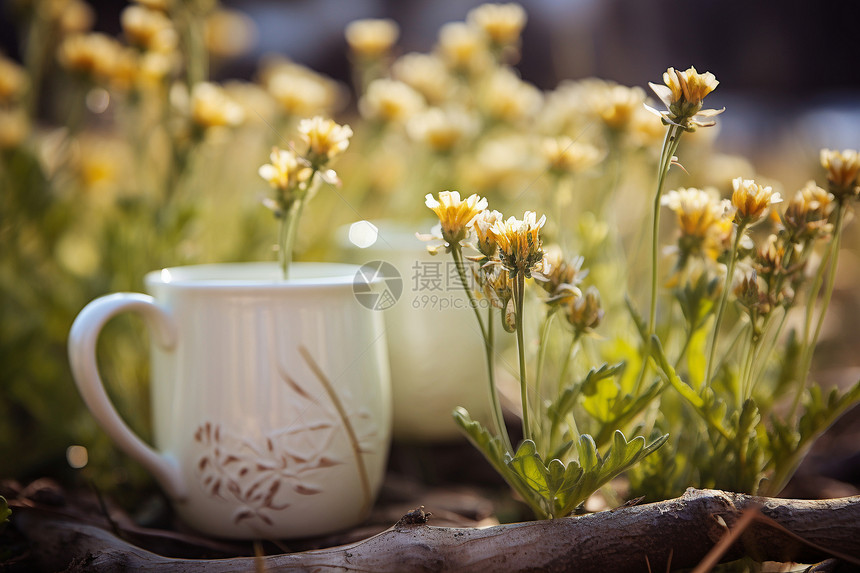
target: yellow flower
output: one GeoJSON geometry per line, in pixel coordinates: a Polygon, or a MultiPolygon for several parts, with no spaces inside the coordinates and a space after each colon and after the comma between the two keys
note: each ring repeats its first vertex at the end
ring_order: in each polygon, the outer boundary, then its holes
{"type": "Polygon", "coordinates": [[[512,123],[531,118],[539,109],[543,99],[540,91],[534,86],[522,80],[510,68],[498,68],[492,74],[481,92],[480,104],[489,116],[498,120],[512,123]]]}
{"type": "Polygon", "coordinates": [[[227,126],[236,126],[244,120],[244,110],[237,104],[231,100],[220,86],[207,82],[202,82],[195,85],[191,94],[191,118],[198,125],[204,128],[227,126]]]}
{"type": "Polygon", "coordinates": [[[540,237],[540,230],[547,220],[543,215],[538,221],[534,212],[526,211],[522,220],[511,217],[505,221],[497,221],[490,230],[499,248],[499,255],[501,262],[514,278],[521,272],[525,277],[530,278],[532,271],[539,271],[543,260],[542,241],[540,237]]]}
{"type": "Polygon", "coordinates": [[[392,73],[394,78],[405,83],[423,95],[429,103],[437,105],[445,101],[453,89],[453,81],[444,62],[438,57],[432,54],[410,53],[397,59],[392,66],[392,73]]]}
{"type": "Polygon", "coordinates": [[[541,167],[533,162],[533,142],[522,133],[507,133],[503,135],[493,135],[481,138],[473,157],[467,164],[463,176],[470,186],[479,189],[512,191],[516,188],[519,192],[535,178],[535,169],[541,167]]]}
{"type": "Polygon", "coordinates": [[[23,68],[13,61],[0,55],[0,104],[17,102],[26,90],[28,85],[28,78],[23,68]]]}
{"type": "Polygon", "coordinates": [[[274,211],[276,217],[283,217],[289,210],[293,203],[299,196],[301,192],[299,186],[309,180],[313,170],[290,149],[286,150],[273,146],[270,156],[271,163],[260,166],[258,170],[259,176],[266,180],[272,188],[278,191],[275,201],[264,201],[265,205],[274,211]]]}
{"type": "Polygon", "coordinates": [[[254,46],[257,38],[257,31],[254,21],[244,13],[238,10],[219,8],[205,18],[204,38],[206,47],[213,56],[224,58],[236,58],[250,52],[254,46]]]}
{"type": "Polygon", "coordinates": [[[72,34],[79,34],[91,30],[95,17],[94,9],[86,2],[82,0],[67,0],[62,7],[62,9],[57,15],[57,24],[61,34],[65,35],[72,34]]]}
{"type": "Polygon", "coordinates": [[[391,19],[363,19],[351,22],[345,29],[345,36],[351,50],[360,57],[369,59],[378,58],[386,54],[396,42],[399,36],[399,26],[391,19]]]}
{"type": "Polygon", "coordinates": [[[24,141],[30,131],[30,123],[26,113],[22,109],[18,108],[11,110],[6,110],[0,107],[0,149],[10,149],[15,147],[24,141]]]}
{"type": "Polygon", "coordinates": [[[271,164],[264,164],[258,170],[258,174],[270,184],[275,189],[285,190],[296,185],[298,183],[306,180],[310,173],[310,169],[305,165],[301,163],[294,151],[290,149],[286,150],[277,147],[273,147],[270,157],[271,164]]]}
{"type": "Polygon", "coordinates": [[[124,34],[130,43],[144,49],[159,52],[170,52],[176,48],[178,41],[178,37],[171,21],[163,12],[136,5],[131,5],[124,9],[121,15],[121,22],[124,34]]]}
{"type": "Polygon", "coordinates": [[[600,98],[594,101],[595,111],[606,126],[614,130],[620,130],[626,128],[633,120],[645,101],[645,94],[641,88],[618,85],[610,85],[605,91],[600,98]]]}
{"type": "Polygon", "coordinates": [[[558,174],[571,173],[580,173],[598,164],[602,158],[602,153],[592,144],[576,142],[565,136],[547,138],[543,140],[541,148],[543,156],[547,163],[549,169],[558,174]]]}
{"type": "Polygon", "coordinates": [[[384,122],[403,123],[415,114],[421,111],[426,106],[423,97],[411,87],[399,81],[387,79],[378,79],[373,81],[368,85],[366,94],[360,100],[358,106],[362,116],[368,119],[380,120],[384,122]]]}
{"type": "Polygon", "coordinates": [[[538,284],[551,296],[545,301],[549,304],[556,304],[572,297],[577,297],[583,295],[578,287],[589,271],[582,271],[584,259],[581,255],[570,260],[565,259],[560,248],[554,245],[546,249],[542,263],[541,274],[545,280],[538,280],[538,284]]]}
{"type": "Polygon", "coordinates": [[[828,220],[834,208],[835,196],[816,185],[814,181],[808,181],[804,188],[800,189],[788,203],[785,212],[782,217],[782,222],[792,240],[803,241],[828,235],[832,230],[832,225],[828,220]]]}
{"type": "Polygon", "coordinates": [[[459,191],[441,191],[438,196],[438,200],[434,199],[431,193],[425,196],[425,204],[438,216],[441,226],[441,237],[449,249],[466,238],[469,224],[476,216],[487,208],[487,200],[475,194],[470,195],[465,201],[461,201],[459,191]]]}
{"type": "Polygon", "coordinates": [[[478,269],[473,269],[476,283],[480,288],[478,294],[489,300],[493,307],[501,309],[507,309],[512,299],[513,294],[512,290],[510,277],[508,271],[500,265],[491,264],[478,269]]]}
{"type": "Polygon", "coordinates": [[[521,33],[527,21],[526,13],[521,5],[513,3],[506,4],[484,4],[477,7],[468,12],[466,20],[469,24],[483,31],[492,43],[497,46],[505,46],[515,44],[519,41],[521,33]]]}
{"type": "Polygon", "coordinates": [[[717,257],[720,241],[708,241],[722,236],[722,229],[719,224],[721,220],[725,219],[726,206],[717,200],[713,193],[694,188],[681,188],[665,194],[661,199],[661,205],[666,206],[676,213],[678,223],[681,233],[679,245],[683,255],[708,253],[713,259],[717,257]]]}
{"type": "Polygon", "coordinates": [[[581,334],[590,332],[599,325],[603,318],[604,312],[601,306],[601,299],[598,291],[595,286],[590,286],[583,295],[568,299],[563,304],[566,312],[565,316],[576,332],[581,334]]]}
{"type": "Polygon", "coordinates": [[[483,71],[489,67],[493,59],[488,51],[482,33],[462,22],[450,22],[440,27],[438,41],[436,49],[449,68],[455,71],[477,73],[483,71]]]}
{"type": "Polygon", "coordinates": [[[857,180],[860,173],[860,154],[855,150],[845,150],[841,151],[826,149],[822,149],[820,153],[821,164],[827,171],[828,182],[831,193],[841,202],[851,197],[856,197],[860,191],[860,181],[857,180]]]}
{"type": "Polygon", "coordinates": [[[713,117],[723,112],[724,108],[719,110],[711,109],[702,109],[703,99],[717,87],[718,83],[714,75],[709,72],[700,75],[693,66],[682,73],[670,67],[663,75],[664,85],[660,85],[648,82],[650,86],[667,108],[667,111],[661,112],[652,110],[663,118],[665,123],[677,125],[688,131],[693,131],[698,127],[706,127],[715,125],[713,117]]]}
{"type": "Polygon", "coordinates": [[[503,220],[503,216],[499,211],[486,209],[474,217],[470,224],[474,232],[477,239],[477,249],[485,258],[492,258],[495,254],[497,250],[497,246],[494,235],[492,234],[491,229],[497,221],[503,220]]]}
{"type": "Polygon", "coordinates": [[[302,138],[308,145],[308,158],[311,163],[318,166],[325,163],[344,152],[349,147],[349,138],[354,134],[349,125],[340,125],[330,119],[325,119],[320,116],[316,116],[311,119],[303,119],[298,126],[298,130],[302,138]]]}
{"type": "Polygon", "coordinates": [[[61,65],[71,71],[91,76],[95,79],[109,79],[114,72],[119,55],[123,48],[116,40],[104,34],[97,33],[68,36],[58,47],[58,59],[61,65]]]}
{"type": "Polygon", "coordinates": [[[318,114],[330,114],[332,110],[339,107],[343,98],[339,86],[332,80],[323,76],[308,68],[292,62],[277,61],[264,63],[261,73],[261,81],[272,96],[286,114],[292,116],[306,117],[318,114]]]}
{"type": "Polygon", "coordinates": [[[779,193],[774,193],[772,187],[759,185],[753,180],[748,180],[738,177],[732,181],[733,186],[732,205],[736,210],[734,220],[740,227],[756,223],[762,218],[768,206],[782,201],[779,193]]]}
{"type": "Polygon", "coordinates": [[[448,152],[455,148],[462,141],[474,135],[478,128],[478,122],[474,116],[459,108],[449,108],[445,109],[431,108],[412,117],[407,124],[407,132],[412,139],[424,143],[433,150],[439,152],[448,152]]]}

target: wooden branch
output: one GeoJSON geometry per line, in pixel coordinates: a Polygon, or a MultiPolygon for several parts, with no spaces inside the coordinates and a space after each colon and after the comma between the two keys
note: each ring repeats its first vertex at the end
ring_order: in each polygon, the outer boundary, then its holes
{"type": "Polygon", "coordinates": [[[506,571],[648,572],[679,568],[694,567],[722,537],[730,531],[746,511],[761,512],[722,558],[729,561],[746,555],[758,560],[810,563],[831,557],[860,555],[860,496],[831,500],[812,501],[765,498],[708,490],[689,489],[682,497],[662,502],[549,521],[508,524],[481,529],[434,527],[421,523],[421,519],[401,520],[396,526],[361,542],[322,550],[272,556],[259,559],[190,560],[166,558],[128,544],[103,529],[22,510],[15,515],[15,526],[31,541],[31,551],[42,559],[40,566],[47,570],[114,571],[228,572],[253,571],[257,565],[264,565],[265,570],[316,571],[506,571]]]}

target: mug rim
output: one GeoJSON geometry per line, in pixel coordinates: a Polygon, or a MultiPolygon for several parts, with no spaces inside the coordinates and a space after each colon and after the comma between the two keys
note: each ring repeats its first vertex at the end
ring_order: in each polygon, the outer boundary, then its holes
{"type": "Polygon", "coordinates": [[[210,263],[168,267],[145,274],[145,284],[149,287],[163,286],[170,287],[209,289],[230,288],[295,288],[353,286],[360,266],[344,263],[322,262],[293,262],[290,267],[290,279],[282,279],[280,265],[275,262],[234,262],[232,263],[210,263]]]}

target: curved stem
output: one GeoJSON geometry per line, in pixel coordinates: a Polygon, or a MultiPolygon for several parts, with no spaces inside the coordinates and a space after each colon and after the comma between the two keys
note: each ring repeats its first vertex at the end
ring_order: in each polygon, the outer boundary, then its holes
{"type": "Polygon", "coordinates": [[[503,414],[498,393],[495,382],[494,369],[494,321],[492,315],[493,307],[489,306],[487,316],[487,335],[484,340],[485,344],[485,352],[488,374],[490,397],[493,416],[497,434],[500,436],[507,451],[513,454],[513,450],[504,420],[503,414]]]}
{"type": "Polygon", "coordinates": [[[741,224],[737,228],[727,268],[727,273],[717,312],[706,368],[705,384],[710,385],[714,364],[714,360],[723,318],[727,304],[729,292],[731,288],[736,259],[739,245],[745,229],[745,225],[741,224]]]}
{"type": "Polygon", "coordinates": [[[525,357],[523,320],[523,310],[525,278],[523,272],[518,272],[514,284],[514,292],[516,319],[516,328],[519,364],[521,397],[522,405],[522,415],[523,433],[524,439],[531,439],[531,429],[528,399],[528,390],[525,357]]]}

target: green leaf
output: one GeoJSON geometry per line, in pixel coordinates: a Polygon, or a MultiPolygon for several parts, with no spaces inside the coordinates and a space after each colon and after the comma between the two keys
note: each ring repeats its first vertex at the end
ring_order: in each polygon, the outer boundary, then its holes
{"type": "Polygon", "coordinates": [[[606,465],[610,468],[627,467],[635,461],[645,446],[645,438],[639,435],[628,443],[624,435],[621,431],[616,431],[613,440],[613,444],[607,454],[606,465]]]}
{"type": "Polygon", "coordinates": [[[767,433],[771,458],[766,465],[773,468],[774,474],[768,491],[776,493],[781,490],[817,438],[848,409],[860,401],[860,380],[841,396],[838,389],[834,387],[825,399],[819,384],[810,385],[805,403],[805,411],[795,427],[771,416],[771,428],[767,433]]]}
{"type": "Polygon", "coordinates": [[[692,335],[686,355],[686,360],[691,384],[694,388],[701,389],[704,383],[704,379],[706,372],[706,349],[708,333],[706,329],[699,329],[692,335]]]}
{"type": "MultiPolygon", "coordinates": [[[[663,378],[685,399],[713,430],[715,430],[727,440],[732,441],[732,435],[723,425],[722,421],[724,417],[717,410],[725,405],[715,401],[711,393],[710,406],[691,386],[682,381],[668,361],[658,337],[652,336],[652,355],[663,378]]],[[[709,389],[705,389],[706,394],[709,389]]]]}
{"type": "Polygon", "coordinates": [[[550,473],[537,452],[535,444],[532,440],[523,440],[514,456],[507,464],[525,484],[530,489],[544,499],[551,499],[554,493],[550,487],[550,473]]]}
{"type": "Polygon", "coordinates": [[[595,443],[592,437],[588,433],[581,436],[577,447],[579,455],[579,463],[585,473],[587,473],[599,467],[602,462],[595,443]]]}
{"type": "Polygon", "coordinates": [[[511,460],[511,456],[505,449],[500,437],[491,435],[489,431],[478,422],[471,419],[467,411],[461,407],[457,407],[452,413],[455,421],[463,430],[470,441],[484,456],[496,470],[499,474],[523,499],[535,513],[538,518],[547,518],[547,512],[541,502],[541,498],[526,483],[517,473],[510,468],[508,464],[511,460]]]}
{"type": "Polygon", "coordinates": [[[592,368],[581,382],[568,386],[554,402],[548,407],[547,412],[548,417],[552,420],[560,421],[568,414],[572,411],[581,392],[587,395],[593,395],[597,390],[597,386],[598,382],[614,377],[623,373],[626,364],[622,362],[612,365],[606,363],[598,368],[592,368]]]}
{"type": "Polygon", "coordinates": [[[489,431],[480,424],[480,422],[472,420],[466,408],[458,407],[452,413],[454,420],[464,431],[467,437],[472,443],[504,477],[507,468],[506,461],[507,453],[504,448],[502,441],[498,436],[492,436],[489,431]]]}

